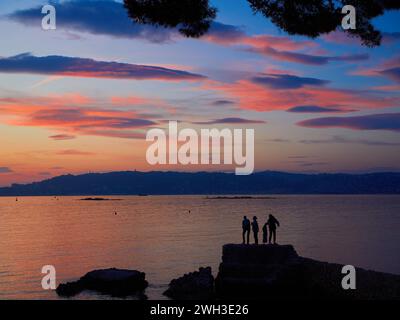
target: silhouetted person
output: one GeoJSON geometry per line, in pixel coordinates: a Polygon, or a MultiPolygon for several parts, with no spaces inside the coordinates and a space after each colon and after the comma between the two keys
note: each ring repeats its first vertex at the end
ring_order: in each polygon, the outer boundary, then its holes
{"type": "Polygon", "coordinates": [[[249,244],[250,226],[250,220],[245,216],[243,217],[242,226],[243,231],[242,235],[243,239],[243,244],[247,243],[248,244],[249,244]],[[246,240],[248,241],[246,243],[245,239],[246,240]],[[246,239],[245,238],[246,235],[246,239]]]}
{"type": "Polygon", "coordinates": [[[270,214],[269,217],[269,218],[266,224],[268,225],[269,229],[269,243],[271,244],[273,238],[273,243],[276,244],[276,228],[280,226],[279,222],[274,216],[270,214]]]}
{"type": "Polygon", "coordinates": [[[264,244],[268,244],[268,227],[267,223],[265,223],[262,229],[263,233],[263,242],[264,244]]]}
{"type": "Polygon", "coordinates": [[[258,240],[259,226],[257,221],[257,217],[255,215],[253,218],[253,222],[251,223],[252,229],[254,236],[255,243],[256,245],[258,244],[258,240]]]}

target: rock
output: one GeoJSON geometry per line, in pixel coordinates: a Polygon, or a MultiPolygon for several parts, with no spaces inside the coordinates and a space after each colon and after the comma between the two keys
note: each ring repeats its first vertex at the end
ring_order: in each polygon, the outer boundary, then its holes
{"type": "Polygon", "coordinates": [[[80,281],[76,281],[74,282],[70,282],[63,284],[63,283],[58,286],[56,290],[56,291],[59,296],[68,297],[72,297],[80,293],[85,290],[85,289],[80,281]]]}
{"type": "Polygon", "coordinates": [[[356,268],[356,290],[343,290],[341,283],[344,276],[342,272],[343,265],[318,261],[306,258],[301,258],[300,268],[298,271],[306,281],[303,286],[308,294],[310,298],[317,296],[321,299],[341,299],[364,300],[400,300],[400,276],[397,275],[356,268]]]}
{"type": "Polygon", "coordinates": [[[292,245],[246,245],[228,244],[223,246],[222,262],[237,264],[244,264],[248,265],[255,264],[285,264],[290,263],[294,261],[299,257],[297,253],[292,245]]]}
{"type": "Polygon", "coordinates": [[[167,289],[163,294],[173,299],[180,300],[209,300],[214,298],[214,276],[213,278],[211,267],[206,268],[201,268],[197,271],[192,273],[186,274],[182,277],[175,279],[170,282],[168,290],[167,289]]]}
{"type": "Polygon", "coordinates": [[[103,294],[107,294],[118,297],[124,297],[142,293],[149,283],[145,279],[145,273],[134,270],[124,270],[112,268],[112,269],[95,270],[88,273],[82,277],[77,281],[59,285],[56,291],[60,296],[65,296],[69,297],[78,294],[84,290],[90,290],[99,292],[103,294]]]}
{"type": "Polygon", "coordinates": [[[342,265],[322,262],[298,256],[296,252],[292,246],[266,245],[234,245],[230,244],[223,247],[223,257],[215,283],[217,297],[223,299],[357,299],[400,299],[400,276],[376,272],[356,268],[356,276],[357,290],[343,290],[341,283],[343,278],[342,265]]]}

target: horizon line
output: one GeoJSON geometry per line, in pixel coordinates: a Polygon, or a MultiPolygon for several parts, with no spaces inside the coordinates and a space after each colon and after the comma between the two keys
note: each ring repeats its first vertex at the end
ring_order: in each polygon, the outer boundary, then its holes
{"type": "MultiPolygon", "coordinates": [[[[153,170],[149,171],[131,170],[120,170],[116,171],[104,171],[80,173],[68,173],[57,175],[41,180],[22,183],[12,183],[8,185],[0,185],[0,189],[6,188],[10,188],[14,186],[23,186],[38,183],[40,183],[61,177],[68,176],[78,177],[81,176],[95,174],[101,174],[124,173],[133,173],[146,174],[157,173],[166,174],[170,173],[187,174],[220,174],[235,175],[235,171],[187,171],[165,170],[153,170]]],[[[254,171],[250,176],[262,173],[275,173],[299,175],[307,175],[311,176],[320,175],[350,175],[354,176],[361,175],[386,174],[400,174],[400,170],[399,168],[397,172],[397,170],[358,171],[347,172],[343,171],[331,172],[304,172],[292,171],[270,170],[266,170],[254,171]]]]}

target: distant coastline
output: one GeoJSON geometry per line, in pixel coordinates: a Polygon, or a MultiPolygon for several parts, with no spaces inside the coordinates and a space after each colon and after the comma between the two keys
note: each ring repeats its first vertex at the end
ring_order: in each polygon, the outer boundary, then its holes
{"type": "Polygon", "coordinates": [[[92,196],[155,195],[202,195],[211,197],[224,196],[244,196],[249,197],[284,194],[319,194],[323,195],[336,194],[400,194],[400,173],[343,174],[339,173],[329,174],[303,174],[268,171],[258,172],[248,176],[237,176],[231,173],[205,172],[190,173],[178,172],[149,172],[126,171],[122,172],[96,173],[77,175],[64,175],[41,181],[28,184],[14,184],[9,187],[0,187],[0,196],[92,196]]]}
{"type": "Polygon", "coordinates": [[[123,199],[112,199],[100,197],[94,197],[96,198],[90,197],[88,198],[83,198],[79,200],[84,201],[120,201],[123,199]]]}

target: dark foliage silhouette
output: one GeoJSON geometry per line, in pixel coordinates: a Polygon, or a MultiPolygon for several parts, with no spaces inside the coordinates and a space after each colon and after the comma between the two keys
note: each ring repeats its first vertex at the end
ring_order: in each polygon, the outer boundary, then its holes
{"type": "MultiPolygon", "coordinates": [[[[247,0],[255,13],[260,13],[270,20],[281,29],[292,35],[302,35],[314,38],[340,28],[343,16],[342,9],[345,5],[353,5],[357,10],[357,28],[353,30],[344,31],[350,36],[359,38],[364,45],[372,47],[380,45],[382,37],[381,32],[375,29],[370,20],[381,15],[388,10],[400,9],[400,1],[395,0],[269,0],[247,0]]],[[[200,37],[207,32],[216,16],[217,8],[211,7],[208,0],[123,0],[131,18],[138,23],[149,24],[171,28],[178,28],[181,33],[188,37],[200,37]]]]}
{"type": "Polygon", "coordinates": [[[322,33],[326,33],[335,30],[340,20],[340,11],[336,10],[331,1],[312,0],[306,1],[300,1],[258,0],[248,0],[254,12],[263,14],[265,17],[270,18],[273,23],[290,34],[297,34],[306,35],[312,37],[317,37],[322,33]]]}
{"type": "Polygon", "coordinates": [[[209,5],[209,0],[124,0],[125,7],[128,11],[130,17],[137,23],[148,24],[170,28],[178,28],[181,33],[188,37],[199,37],[208,31],[213,20],[215,19],[217,10],[209,5]]]}
{"type": "Polygon", "coordinates": [[[290,34],[296,34],[308,36],[314,38],[322,34],[332,32],[341,26],[341,22],[343,17],[342,8],[346,5],[353,5],[357,11],[357,28],[354,30],[345,30],[350,36],[359,37],[364,45],[371,46],[376,46],[380,45],[382,37],[381,33],[371,24],[371,19],[383,14],[387,10],[400,9],[400,2],[395,0],[342,0],[338,1],[328,0],[309,0],[305,1],[291,0],[248,0],[254,12],[260,13],[271,20],[276,25],[290,34]]]}

